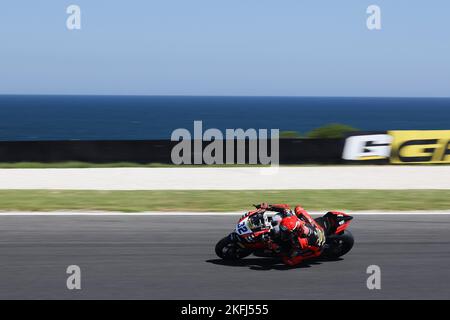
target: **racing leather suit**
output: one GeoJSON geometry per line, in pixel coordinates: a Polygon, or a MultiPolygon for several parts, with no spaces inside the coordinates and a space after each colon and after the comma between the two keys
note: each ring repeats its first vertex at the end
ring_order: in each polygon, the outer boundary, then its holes
{"type": "Polygon", "coordinates": [[[280,225],[283,220],[294,215],[299,219],[299,226],[293,234],[286,234],[274,225],[274,232],[268,240],[268,247],[277,252],[279,249],[277,242],[290,241],[290,251],[281,257],[284,263],[290,266],[296,265],[307,259],[319,256],[321,254],[325,241],[325,234],[323,228],[300,206],[296,206],[293,214],[292,212],[287,204],[272,204],[274,205],[261,204],[260,208],[265,211],[266,210],[278,212],[278,214],[274,216],[274,220],[280,225]]]}

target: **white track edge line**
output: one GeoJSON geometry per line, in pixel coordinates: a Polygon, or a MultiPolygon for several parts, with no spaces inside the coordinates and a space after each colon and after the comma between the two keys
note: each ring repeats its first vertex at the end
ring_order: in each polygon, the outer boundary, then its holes
{"type": "MultiPolygon", "coordinates": [[[[240,212],[80,212],[76,211],[36,212],[0,212],[0,217],[3,216],[239,216],[244,214],[244,211],[240,212]]],[[[429,210],[425,211],[394,211],[390,212],[384,211],[344,211],[348,214],[353,215],[450,215],[450,211],[436,211],[429,210]]],[[[322,215],[326,213],[326,211],[321,212],[311,211],[311,215],[322,215]]]]}

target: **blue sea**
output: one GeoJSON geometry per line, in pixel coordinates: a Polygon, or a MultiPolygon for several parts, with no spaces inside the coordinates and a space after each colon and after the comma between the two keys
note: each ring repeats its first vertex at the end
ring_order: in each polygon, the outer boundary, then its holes
{"type": "Polygon", "coordinates": [[[292,130],[304,133],[321,126],[331,123],[343,123],[365,131],[373,131],[395,129],[450,129],[450,98],[355,98],[289,97],[203,97],[169,96],[64,96],[0,95],[0,140],[6,141],[23,140],[122,140],[169,139],[173,129],[186,128],[193,132],[193,120],[203,120],[203,129],[216,128],[223,130],[227,128],[277,128],[281,130],[292,130]]]}

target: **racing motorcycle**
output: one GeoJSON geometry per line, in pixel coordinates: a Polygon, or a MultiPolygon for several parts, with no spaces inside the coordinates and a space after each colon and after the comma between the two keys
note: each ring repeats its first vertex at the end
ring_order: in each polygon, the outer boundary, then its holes
{"type": "MultiPolygon", "coordinates": [[[[225,260],[236,260],[244,258],[252,254],[261,257],[279,257],[289,250],[285,248],[284,252],[275,252],[269,249],[266,241],[262,240],[260,235],[265,234],[270,234],[271,229],[277,226],[277,222],[274,218],[275,213],[265,212],[262,217],[257,209],[247,213],[240,218],[236,226],[234,231],[222,239],[216,244],[215,249],[217,256],[225,260]],[[254,219],[257,214],[261,221],[255,224],[254,219]]],[[[325,244],[322,252],[321,257],[332,260],[344,255],[352,249],[354,242],[353,234],[347,229],[353,217],[344,213],[336,211],[329,211],[324,216],[314,219],[323,228],[325,235],[325,244]]]]}

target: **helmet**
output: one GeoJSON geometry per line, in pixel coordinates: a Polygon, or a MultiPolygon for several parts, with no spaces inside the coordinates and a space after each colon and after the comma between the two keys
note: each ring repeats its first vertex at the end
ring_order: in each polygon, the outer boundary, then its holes
{"type": "Polygon", "coordinates": [[[280,224],[280,229],[282,232],[289,233],[295,233],[300,229],[301,225],[301,223],[299,219],[295,216],[290,216],[283,218],[280,224]]]}

